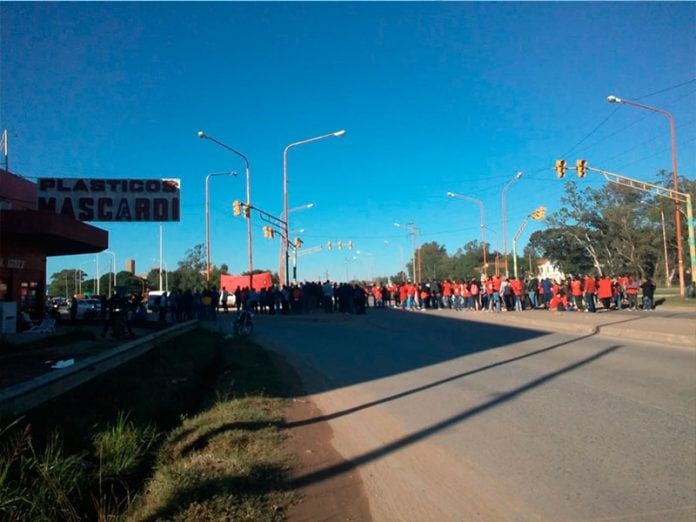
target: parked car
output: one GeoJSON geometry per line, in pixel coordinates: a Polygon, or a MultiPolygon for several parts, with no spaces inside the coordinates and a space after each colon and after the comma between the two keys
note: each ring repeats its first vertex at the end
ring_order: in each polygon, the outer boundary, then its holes
{"type": "Polygon", "coordinates": [[[93,320],[100,318],[101,308],[101,302],[97,299],[87,298],[89,299],[76,299],[77,305],[76,319],[93,320]]]}

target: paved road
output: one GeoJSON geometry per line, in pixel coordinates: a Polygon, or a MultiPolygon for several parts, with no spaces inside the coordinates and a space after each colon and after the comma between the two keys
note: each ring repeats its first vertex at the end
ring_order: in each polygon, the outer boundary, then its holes
{"type": "MultiPolygon", "coordinates": [[[[367,316],[323,315],[291,317],[256,317],[256,340],[284,354],[302,375],[307,391],[333,427],[335,448],[358,466],[366,488],[375,520],[656,520],[696,520],[696,351],[589,334],[560,334],[508,326],[502,315],[498,325],[464,320],[465,316],[455,318],[389,310],[370,310],[367,316]]],[[[330,468],[303,478],[307,483],[347,470],[330,468]]]]}

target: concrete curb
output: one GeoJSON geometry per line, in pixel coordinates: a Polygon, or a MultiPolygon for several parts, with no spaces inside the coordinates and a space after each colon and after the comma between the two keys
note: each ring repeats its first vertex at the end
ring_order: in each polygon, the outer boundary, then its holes
{"type": "MultiPolygon", "coordinates": [[[[661,331],[653,331],[645,329],[640,329],[612,324],[584,324],[586,314],[578,314],[574,322],[557,321],[532,317],[526,311],[520,314],[509,312],[502,312],[494,314],[480,314],[476,313],[455,315],[450,313],[442,314],[448,317],[455,317],[463,319],[491,324],[513,324],[517,327],[524,328],[536,329],[554,333],[564,333],[584,335],[598,335],[673,346],[679,348],[696,350],[696,325],[694,335],[686,335],[661,331]]],[[[559,318],[567,318],[570,312],[538,312],[559,318]]],[[[435,314],[440,315],[439,311],[435,314]]]]}

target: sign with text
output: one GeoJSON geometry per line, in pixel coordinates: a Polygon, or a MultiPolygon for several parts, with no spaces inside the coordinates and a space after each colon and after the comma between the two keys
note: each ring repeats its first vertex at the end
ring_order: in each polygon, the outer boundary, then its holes
{"type": "Polygon", "coordinates": [[[180,179],[104,179],[82,178],[38,178],[38,210],[47,210],[72,217],[82,221],[124,222],[173,221],[180,221],[180,179]]]}

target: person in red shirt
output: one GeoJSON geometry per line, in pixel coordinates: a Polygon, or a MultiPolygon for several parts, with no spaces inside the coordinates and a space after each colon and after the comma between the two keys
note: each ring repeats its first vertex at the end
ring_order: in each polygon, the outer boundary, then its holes
{"type": "Polygon", "coordinates": [[[565,292],[561,291],[554,294],[549,304],[549,311],[565,311],[569,309],[569,305],[567,297],[565,292]]]}
{"type": "Polygon", "coordinates": [[[592,313],[596,312],[595,303],[596,284],[593,276],[587,275],[584,279],[583,283],[584,293],[584,299],[586,306],[585,310],[592,313]]]}
{"type": "Polygon", "coordinates": [[[613,292],[612,281],[608,276],[605,275],[601,277],[597,286],[597,296],[606,311],[609,311],[611,306],[611,300],[613,296],[613,292]]]}
{"type": "Polygon", "coordinates": [[[521,280],[515,277],[510,277],[509,284],[513,293],[514,305],[514,311],[522,311],[523,307],[522,308],[523,286],[521,280]]]}
{"type": "Polygon", "coordinates": [[[577,311],[581,311],[583,308],[583,293],[582,280],[577,276],[572,279],[570,284],[571,292],[572,297],[576,307],[577,311]]]}

